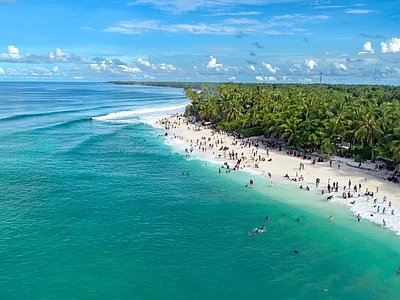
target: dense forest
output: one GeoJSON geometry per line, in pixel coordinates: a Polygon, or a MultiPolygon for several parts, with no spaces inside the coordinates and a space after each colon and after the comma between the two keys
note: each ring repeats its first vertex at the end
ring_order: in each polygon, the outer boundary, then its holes
{"type": "Polygon", "coordinates": [[[195,116],[198,121],[212,122],[217,129],[234,131],[246,136],[257,136],[262,135],[279,139],[291,147],[313,151],[329,156],[333,154],[344,156],[354,155],[357,161],[369,159],[374,161],[377,156],[390,160],[397,164],[400,160],[400,87],[388,86],[353,85],[325,85],[279,84],[245,84],[227,83],[216,85],[203,85],[200,90],[187,84],[184,90],[185,95],[192,101],[185,111],[185,116],[195,116]]]}

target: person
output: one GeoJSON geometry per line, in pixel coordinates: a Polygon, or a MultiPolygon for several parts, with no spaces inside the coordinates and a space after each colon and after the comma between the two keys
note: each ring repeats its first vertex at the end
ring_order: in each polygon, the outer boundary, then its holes
{"type": "Polygon", "coordinates": [[[382,224],[385,228],[386,226],[386,222],[383,218],[382,223],[382,224]]]}
{"type": "Polygon", "coordinates": [[[262,227],[254,229],[252,232],[253,236],[254,235],[263,231],[264,229],[265,231],[265,226],[263,225],[262,227]]]}
{"type": "MultiPolygon", "coordinates": [[[[295,254],[298,254],[299,252],[298,248],[297,250],[296,248],[294,251],[295,254]]],[[[399,269],[398,272],[400,269],[400,267],[399,269]]]]}
{"type": "Polygon", "coordinates": [[[396,274],[400,274],[400,266],[398,270],[396,270],[396,274]]]}
{"type": "Polygon", "coordinates": [[[299,216],[296,220],[297,221],[299,222],[300,220],[299,216]]]}
{"type": "Polygon", "coordinates": [[[358,222],[359,222],[361,218],[360,214],[358,214],[357,217],[358,222]]]}
{"type": "Polygon", "coordinates": [[[285,216],[285,212],[282,212],[282,216],[285,216]]]}
{"type": "Polygon", "coordinates": [[[333,219],[332,214],[329,218],[329,221],[332,221],[333,219]]]}
{"type": "Polygon", "coordinates": [[[269,220],[269,216],[266,216],[265,219],[266,220],[268,221],[269,220]]]}

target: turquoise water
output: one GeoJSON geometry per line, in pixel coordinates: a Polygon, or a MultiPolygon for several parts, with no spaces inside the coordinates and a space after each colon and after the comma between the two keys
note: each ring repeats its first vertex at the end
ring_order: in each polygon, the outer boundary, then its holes
{"type": "Polygon", "coordinates": [[[272,189],[259,177],[255,177],[255,189],[244,189],[250,175],[242,172],[218,173],[218,166],[198,159],[189,159],[164,143],[163,131],[150,125],[156,119],[182,108],[187,102],[180,89],[122,86],[94,83],[3,83],[0,99],[0,299],[313,299],[400,299],[400,276],[394,273],[400,266],[400,238],[389,231],[367,221],[358,222],[345,206],[324,201],[318,195],[299,193],[298,188],[276,180],[272,189]],[[255,235],[249,234],[253,229],[265,224],[268,231],[255,235]],[[328,221],[329,214],[334,216],[333,222],[328,221]]]}

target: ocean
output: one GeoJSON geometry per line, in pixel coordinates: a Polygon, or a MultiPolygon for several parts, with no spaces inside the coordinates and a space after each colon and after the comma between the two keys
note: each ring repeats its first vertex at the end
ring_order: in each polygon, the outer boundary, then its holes
{"type": "Polygon", "coordinates": [[[170,114],[183,111],[188,102],[181,89],[157,87],[115,85],[104,83],[62,83],[0,82],[0,299],[351,299],[400,299],[400,276],[394,272],[400,267],[400,237],[391,231],[366,220],[359,222],[346,206],[336,203],[327,203],[319,195],[299,193],[297,186],[278,181],[270,188],[261,176],[251,175],[257,183],[253,189],[243,188],[250,175],[245,172],[218,173],[218,164],[205,159],[185,156],[182,148],[164,137],[165,130],[156,126],[155,121],[170,114]],[[267,231],[254,235],[250,232],[263,224],[267,231]],[[334,218],[332,222],[327,219],[331,214],[334,218]]]}

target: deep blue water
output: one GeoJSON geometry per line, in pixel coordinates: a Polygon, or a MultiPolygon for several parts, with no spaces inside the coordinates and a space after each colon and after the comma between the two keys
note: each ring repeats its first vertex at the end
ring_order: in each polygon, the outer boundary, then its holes
{"type": "Polygon", "coordinates": [[[303,199],[295,187],[277,183],[272,190],[260,183],[253,189],[243,189],[243,183],[248,181],[248,173],[219,174],[217,166],[199,159],[188,158],[164,142],[163,131],[152,126],[154,120],[183,109],[188,102],[181,89],[113,85],[100,83],[14,83],[2,82],[0,88],[0,299],[314,299],[400,299],[400,276],[394,273],[400,265],[400,237],[368,221],[358,223],[345,207],[333,204],[329,205],[315,194],[303,199]],[[248,235],[252,228],[267,225],[267,231],[257,235],[248,235]],[[334,222],[326,221],[330,214],[335,215],[334,222]],[[265,214],[271,219],[265,222],[265,214]],[[299,254],[293,252],[297,247],[299,254]]]}

